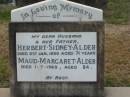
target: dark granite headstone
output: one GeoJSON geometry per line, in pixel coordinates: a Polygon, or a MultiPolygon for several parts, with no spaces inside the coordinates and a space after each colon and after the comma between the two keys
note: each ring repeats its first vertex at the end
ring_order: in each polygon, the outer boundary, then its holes
{"type": "Polygon", "coordinates": [[[10,46],[10,63],[12,68],[11,89],[11,93],[12,97],[103,97],[104,95],[104,35],[104,31],[103,14],[102,10],[95,8],[79,4],[64,0],[48,0],[42,2],[20,8],[13,10],[11,14],[11,19],[9,36],[10,46]]]}

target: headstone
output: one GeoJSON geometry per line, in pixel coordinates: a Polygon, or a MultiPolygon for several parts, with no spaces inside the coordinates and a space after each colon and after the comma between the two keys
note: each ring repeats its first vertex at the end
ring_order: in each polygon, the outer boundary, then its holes
{"type": "Polygon", "coordinates": [[[104,33],[103,14],[102,10],[65,0],[46,0],[48,1],[43,1],[35,4],[12,10],[11,15],[10,31],[9,35],[10,47],[10,59],[12,69],[11,86],[11,93],[12,97],[63,97],[67,96],[86,97],[104,97],[104,87],[103,83],[104,77],[104,33]]]}

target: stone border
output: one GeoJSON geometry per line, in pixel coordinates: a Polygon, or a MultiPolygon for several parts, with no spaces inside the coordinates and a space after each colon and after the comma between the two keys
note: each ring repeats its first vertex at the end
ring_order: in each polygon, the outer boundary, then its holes
{"type": "Polygon", "coordinates": [[[88,97],[86,96],[93,97],[103,97],[104,95],[104,53],[104,23],[102,22],[98,22],[80,23],[49,23],[45,22],[47,23],[10,23],[9,35],[10,47],[10,61],[12,69],[11,89],[12,97],[35,97],[33,96],[42,97],[61,97],[59,96],[66,97],[66,96],[71,97],[75,96],[78,97],[88,97]],[[39,82],[17,82],[16,61],[16,43],[15,45],[16,39],[16,32],[97,32],[98,51],[97,53],[98,63],[98,67],[97,82],[61,82],[59,83],[55,82],[53,83],[44,82],[37,83],[39,82]]]}

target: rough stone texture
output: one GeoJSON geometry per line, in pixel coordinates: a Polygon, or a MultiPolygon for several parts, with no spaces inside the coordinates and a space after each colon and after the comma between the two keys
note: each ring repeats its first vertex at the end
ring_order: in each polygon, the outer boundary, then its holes
{"type": "Polygon", "coordinates": [[[104,24],[101,22],[91,22],[89,23],[10,23],[9,39],[10,41],[10,62],[12,69],[11,89],[11,93],[12,97],[66,97],[103,97],[104,95],[104,86],[103,82],[104,78],[104,24]],[[98,81],[96,82],[39,82],[17,82],[16,59],[16,47],[15,49],[16,43],[15,45],[16,39],[16,32],[45,32],[43,31],[48,32],[90,32],[97,32],[97,34],[98,56],[97,55],[98,60],[97,65],[98,63],[98,71],[97,75],[98,81]]]}

